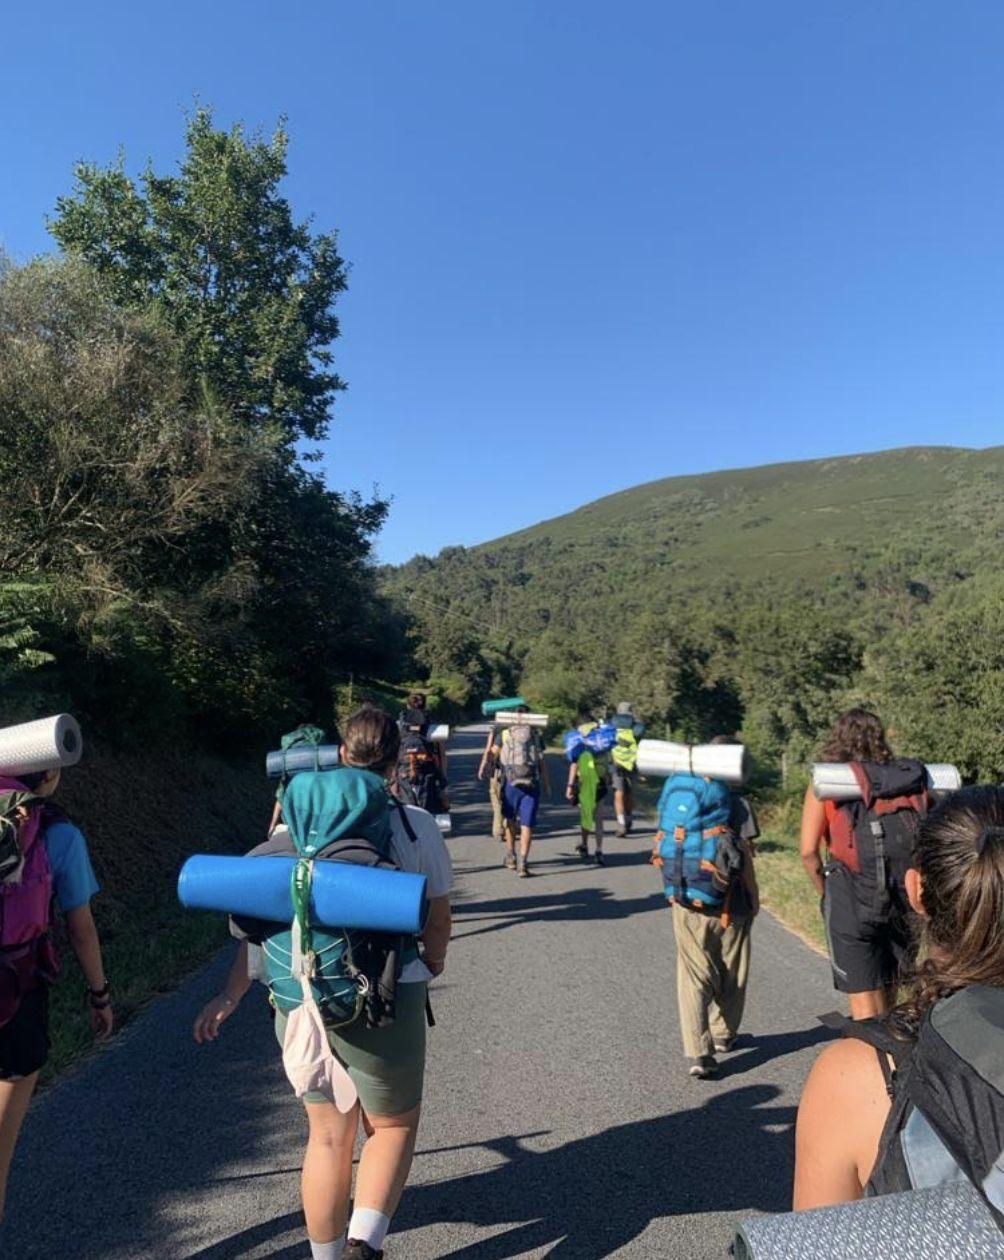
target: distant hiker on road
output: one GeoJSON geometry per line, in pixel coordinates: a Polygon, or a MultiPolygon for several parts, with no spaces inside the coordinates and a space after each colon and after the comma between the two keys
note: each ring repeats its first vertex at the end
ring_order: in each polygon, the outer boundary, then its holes
{"type": "Polygon", "coordinates": [[[487,780],[492,811],[492,837],[498,841],[504,843],[506,830],[503,803],[504,780],[497,750],[501,748],[502,727],[493,723],[489,730],[478,771],[478,779],[487,780]]]}
{"type": "Polygon", "coordinates": [[[448,812],[446,752],[443,745],[429,738],[429,731],[434,724],[427,710],[427,697],[421,693],[414,693],[408,699],[408,703],[399,720],[401,739],[394,791],[405,803],[417,805],[434,815],[448,812]]]}
{"type": "MultiPolygon", "coordinates": [[[[493,751],[502,773],[506,855],[504,861],[507,868],[516,870],[518,877],[528,877],[531,873],[528,861],[540,803],[541,787],[550,794],[550,780],[542,743],[537,731],[529,725],[518,724],[500,728],[493,751]]],[[[527,705],[520,705],[514,711],[519,714],[530,712],[527,705]]]]}
{"type": "MultiPolygon", "coordinates": [[[[574,851],[584,859],[589,857],[588,843],[590,834],[595,832],[595,864],[604,866],[603,850],[605,801],[609,791],[610,766],[608,753],[598,753],[585,749],[570,763],[566,788],[566,798],[579,807],[581,839],[574,851]]],[[[599,724],[587,713],[580,713],[576,727],[578,733],[584,736],[595,730],[599,724]]]]}
{"type": "MultiPolygon", "coordinates": [[[[290,833],[313,835],[322,827],[327,841],[317,854],[343,852],[342,860],[362,860],[365,850],[376,850],[369,864],[388,863],[426,876],[430,908],[419,951],[414,940],[312,929],[312,948],[332,961],[319,1002],[327,1025],[327,1039],[337,1061],[329,1080],[324,1069],[314,1081],[318,1057],[294,1065],[310,1128],[302,1173],[303,1204],[313,1260],[378,1260],[412,1163],[421,1106],[426,1050],[427,981],[443,972],[450,933],[451,866],[445,844],[432,817],[420,808],[392,803],[386,787],[397,766],[401,732],[391,716],[371,706],[356,713],[344,727],[343,768],[321,775],[297,774],[286,797],[290,833]],[[347,1017],[336,1006],[361,967],[368,980],[361,1007],[347,1017]],[[359,1162],[351,1220],[349,1214],[354,1144],[361,1119],[366,1135],[359,1162]],[[358,1098],[343,1100],[337,1090],[345,1069],[358,1098]],[[320,814],[311,813],[312,794],[322,787],[325,800],[320,814]],[[351,967],[345,967],[346,942],[351,939],[351,967]]],[[[277,992],[286,994],[290,976],[290,925],[237,921],[234,932],[264,946],[266,971],[275,1006],[277,992]]],[[[213,1040],[250,985],[247,939],[240,946],[224,990],[204,1007],[194,1025],[197,1042],[213,1040]]],[[[298,1011],[276,1010],[275,1024],[288,1074],[291,1070],[287,1032],[298,1011]]],[[[285,828],[258,854],[281,852],[285,828]]],[[[291,835],[284,851],[300,852],[291,835]]]]}
{"type": "Polygon", "coordinates": [[[616,835],[622,838],[627,836],[633,828],[633,789],[636,772],[638,753],[638,741],[644,733],[645,727],[635,716],[630,702],[620,702],[612,722],[617,730],[617,742],[611,753],[611,780],[614,791],[615,812],[617,823],[616,835]]]}
{"type": "MultiPolygon", "coordinates": [[[[652,860],[662,868],[670,900],[677,956],[677,996],[683,1042],[691,1076],[701,1080],[714,1076],[719,1068],[715,1055],[731,1052],[742,1022],[750,963],[752,923],[759,911],[759,896],[754,864],[754,843],[760,831],[750,802],[718,781],[683,774],[667,777],[657,808],[659,823],[652,860]],[[692,837],[708,844],[709,858],[683,863],[684,888],[676,888],[673,862],[676,842],[692,837]]],[[[717,745],[738,744],[732,737],[718,736],[711,742],[717,745]]]]}
{"type": "Polygon", "coordinates": [[[83,972],[91,1024],[98,1041],[107,1039],[115,1027],[110,992],[90,902],[99,889],[81,830],[50,800],[60,782],[60,769],[14,777],[0,776],[0,1216],[2,1220],[7,1180],[20,1128],[49,1050],[49,990],[59,968],[51,936],[53,903],[64,913],[68,939],[83,972]]]}
{"type": "MultiPolygon", "coordinates": [[[[326,743],[326,734],[322,728],[312,723],[305,722],[281,737],[280,748],[284,751],[308,747],[313,748],[326,743]]],[[[289,775],[284,775],[276,788],[274,804],[267,837],[271,837],[281,820],[282,797],[289,782],[289,775]]]]}
{"type": "MultiPolygon", "coordinates": [[[[797,1117],[794,1208],[810,1208],[967,1179],[1001,1209],[1001,1133],[1004,1128],[1004,847],[1004,790],[986,786],[963,789],[950,796],[920,821],[913,861],[905,876],[906,894],[922,926],[924,960],[908,980],[905,998],[889,1015],[847,1021],[844,1038],[823,1049],[808,1077],[797,1117]]],[[[935,1241],[931,1254],[941,1253],[935,1241]]]]}
{"type": "Polygon", "coordinates": [[[806,790],[801,827],[801,856],[809,878],[822,903],[835,988],[847,995],[852,1018],[865,1019],[884,1013],[892,1004],[901,975],[910,970],[916,957],[917,922],[906,895],[905,882],[920,819],[926,814],[929,805],[925,767],[918,761],[894,758],[879,717],[858,707],[839,717],[821,760],[859,765],[869,782],[869,801],[818,801],[811,786],[806,790]],[[825,844],[829,860],[820,855],[825,844]]]}

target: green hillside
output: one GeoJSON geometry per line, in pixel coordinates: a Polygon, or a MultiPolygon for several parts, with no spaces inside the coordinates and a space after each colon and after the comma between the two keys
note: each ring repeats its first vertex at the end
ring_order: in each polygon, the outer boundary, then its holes
{"type": "MultiPolygon", "coordinates": [[[[850,698],[881,702],[909,739],[924,715],[907,712],[914,691],[891,672],[894,659],[922,659],[939,637],[985,635],[991,651],[996,643],[995,618],[1002,601],[997,576],[1004,525],[1004,446],[985,450],[927,447],[672,478],[647,483],[474,548],[447,548],[435,558],[420,557],[384,574],[384,587],[410,619],[414,662],[462,700],[517,683],[566,719],[580,704],[596,708],[630,694],[659,728],[697,737],[735,725],[767,756],[802,762],[836,708],[850,698]]],[[[965,681],[941,679],[942,729],[965,681]]],[[[971,765],[982,768],[986,738],[972,738],[971,765]]],[[[978,659],[982,676],[992,662],[985,652],[978,659]]],[[[941,655],[925,673],[943,666],[941,655]]]]}

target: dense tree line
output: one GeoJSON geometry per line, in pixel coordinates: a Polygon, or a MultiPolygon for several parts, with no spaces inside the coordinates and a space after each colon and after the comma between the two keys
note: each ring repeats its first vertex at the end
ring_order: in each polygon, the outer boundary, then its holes
{"type": "Polygon", "coordinates": [[[296,222],[279,186],[286,171],[286,135],[282,126],[268,139],[219,129],[204,110],[189,121],[185,157],[176,174],[131,178],[122,167],[79,166],[74,192],[59,201],[51,228],[63,254],[22,265],[0,260],[0,577],[0,670],[8,715],[49,701],[72,704],[93,719],[119,725],[184,723],[228,735],[330,708],[332,690],[353,671],[383,673],[401,657],[400,623],[376,589],[370,546],[387,510],[385,502],[333,493],[313,469],[301,442],[323,438],[332,404],[343,383],[332,368],[331,344],[339,332],[334,303],[347,282],[336,239],[296,222]]]}

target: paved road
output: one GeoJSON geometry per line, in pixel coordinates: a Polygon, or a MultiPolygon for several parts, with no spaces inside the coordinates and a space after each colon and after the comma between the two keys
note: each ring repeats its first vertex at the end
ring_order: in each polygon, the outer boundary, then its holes
{"type": "MultiPolygon", "coordinates": [[[[480,733],[470,730],[451,754],[460,832],[450,843],[457,873],[456,928],[447,974],[437,983],[426,1108],[414,1172],[387,1249],[390,1260],[637,1257],[722,1258],[737,1217],[786,1207],[791,1179],[792,1127],[800,1085],[824,1034],[815,1017],[835,1006],[824,961],[764,915],[756,926],[748,1037],[716,1083],[693,1083],[684,1073],[675,1011],[672,931],[646,860],[644,837],[608,842],[608,867],[583,866],[572,853],[571,811],[549,810],[536,851],[535,877],[524,882],[500,867],[500,846],[489,838],[483,789],[472,781],[480,733]]],[[[300,1260],[308,1255],[298,1209],[298,1169],[304,1128],[299,1107],[288,1093],[260,991],[250,995],[215,1047],[197,1048],[188,1035],[194,1014],[226,970],[227,958],[218,958],[177,992],[157,1002],[107,1051],[41,1099],[30,1114],[11,1184],[8,1221],[0,1240],[3,1260],[300,1260]]]]}

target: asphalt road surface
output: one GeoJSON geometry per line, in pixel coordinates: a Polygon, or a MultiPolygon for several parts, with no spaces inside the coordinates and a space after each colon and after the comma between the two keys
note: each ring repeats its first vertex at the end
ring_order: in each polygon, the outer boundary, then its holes
{"type": "MultiPolygon", "coordinates": [[[[826,1035],[816,1017],[836,1006],[825,961],[764,914],[755,925],[746,1034],[716,1082],[695,1082],[686,1075],[676,1019],[672,929],[647,857],[647,833],[607,844],[608,866],[599,869],[574,857],[574,815],[562,804],[544,810],[531,879],[520,880],[501,866],[501,846],[491,839],[486,790],[473,779],[485,727],[460,733],[450,754],[458,832],[450,842],[457,877],[454,939],[446,972],[432,990],[438,1026],[431,1032],[425,1110],[415,1167],[387,1245],[388,1260],[635,1257],[724,1258],[736,1219],[786,1208],[790,1196],[795,1108],[804,1076],[826,1035]]],[[[7,1223],[0,1231],[2,1260],[305,1260],[309,1255],[298,1204],[298,1171],[305,1134],[301,1110],[286,1085],[262,990],[253,990],[212,1047],[197,1047],[189,1035],[193,1017],[225,973],[229,951],[150,1008],[105,1051],[40,1099],[28,1117],[11,1181],[7,1223]]]]}

